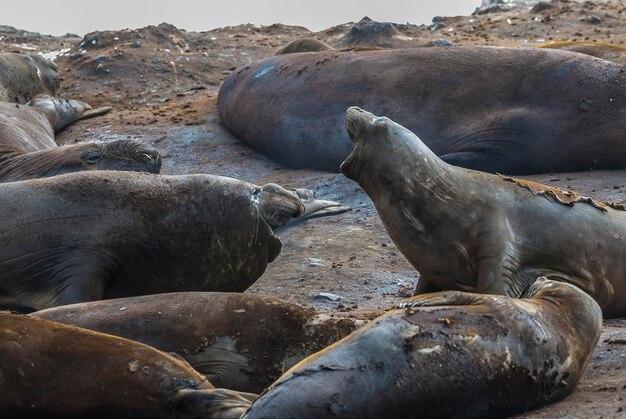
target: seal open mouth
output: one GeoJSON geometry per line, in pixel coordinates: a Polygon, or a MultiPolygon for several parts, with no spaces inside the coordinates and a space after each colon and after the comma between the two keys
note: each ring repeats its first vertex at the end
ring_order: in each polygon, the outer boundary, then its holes
{"type": "Polygon", "coordinates": [[[365,120],[370,113],[367,112],[358,107],[351,107],[346,111],[345,122],[345,126],[350,140],[354,146],[353,150],[343,162],[340,167],[341,172],[347,177],[353,180],[357,180],[362,163],[360,163],[358,157],[362,140],[363,129],[365,120]]]}

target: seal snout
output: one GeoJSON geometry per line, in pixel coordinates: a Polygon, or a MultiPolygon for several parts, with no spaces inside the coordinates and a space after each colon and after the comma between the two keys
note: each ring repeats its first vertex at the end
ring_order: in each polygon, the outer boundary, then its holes
{"type": "Polygon", "coordinates": [[[346,112],[345,119],[345,126],[347,130],[351,142],[355,143],[359,136],[361,124],[361,120],[365,111],[358,107],[352,107],[348,108],[346,112]]]}

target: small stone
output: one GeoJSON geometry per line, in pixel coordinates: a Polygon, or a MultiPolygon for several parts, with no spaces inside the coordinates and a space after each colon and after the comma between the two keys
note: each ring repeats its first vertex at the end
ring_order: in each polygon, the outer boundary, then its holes
{"type": "Polygon", "coordinates": [[[587,17],[587,21],[592,24],[598,24],[602,23],[602,19],[594,15],[590,15],[587,17]]]}
{"type": "Polygon", "coordinates": [[[321,301],[333,301],[331,302],[339,301],[341,298],[335,294],[322,292],[317,294],[313,297],[314,300],[321,301]]]}

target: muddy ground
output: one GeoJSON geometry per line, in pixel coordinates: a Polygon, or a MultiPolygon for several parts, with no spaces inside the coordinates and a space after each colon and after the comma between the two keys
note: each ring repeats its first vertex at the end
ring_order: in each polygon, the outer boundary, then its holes
{"type": "MultiPolygon", "coordinates": [[[[235,177],[259,184],[274,182],[290,187],[307,187],[316,191],[319,197],[340,201],[352,207],[352,211],[332,218],[312,220],[289,226],[278,232],[285,244],[282,254],[247,292],[272,295],[322,310],[349,312],[355,310],[387,307],[412,293],[419,275],[405,260],[388,237],[367,195],[353,182],[340,175],[309,170],[291,170],[262,156],[229,133],[217,116],[216,99],[220,83],[238,66],[272,55],[279,47],[298,37],[315,37],[339,48],[365,45],[383,47],[411,47],[445,40],[460,45],[491,45],[534,46],[553,41],[581,40],[621,45],[626,43],[626,15],[622,1],[554,1],[532,6],[497,5],[472,16],[434,17],[432,25],[382,24],[366,20],[341,25],[314,33],[305,28],[277,24],[265,27],[243,25],[193,33],[165,24],[139,29],[92,33],[82,37],[69,34],[63,37],[51,37],[0,26],[0,49],[6,51],[40,51],[54,58],[62,75],[61,96],[85,100],[93,105],[111,105],[115,109],[106,116],[81,122],[65,130],[56,138],[60,144],[91,140],[137,139],[153,145],[164,154],[163,174],[210,173],[235,177]],[[314,298],[320,293],[332,293],[337,299],[314,298]]],[[[565,400],[522,417],[626,417],[626,319],[606,321],[600,343],[576,392],[565,400]]],[[[596,199],[626,202],[626,171],[545,174],[527,177],[547,184],[570,188],[596,199]]]]}

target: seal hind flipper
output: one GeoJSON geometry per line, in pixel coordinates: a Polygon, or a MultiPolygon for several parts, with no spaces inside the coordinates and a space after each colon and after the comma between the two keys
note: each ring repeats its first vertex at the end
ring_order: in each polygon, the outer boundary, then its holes
{"type": "Polygon", "coordinates": [[[424,307],[454,305],[463,306],[481,304],[483,299],[483,294],[474,294],[456,291],[448,291],[444,292],[414,296],[404,300],[395,307],[399,308],[424,307]]]}
{"type": "Polygon", "coordinates": [[[224,389],[213,389],[193,390],[186,389],[178,391],[171,401],[176,410],[189,414],[196,418],[227,419],[239,419],[248,409],[252,401],[256,400],[257,396],[250,393],[245,393],[224,389]]]}
{"type": "Polygon", "coordinates": [[[94,109],[89,109],[82,113],[78,118],[78,120],[83,120],[88,119],[106,114],[112,110],[112,107],[102,107],[94,109]]]}

